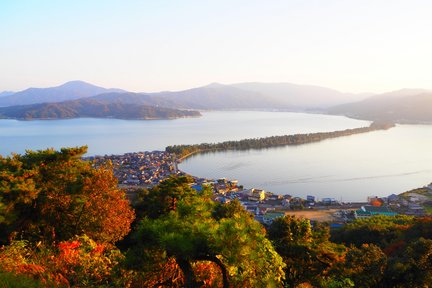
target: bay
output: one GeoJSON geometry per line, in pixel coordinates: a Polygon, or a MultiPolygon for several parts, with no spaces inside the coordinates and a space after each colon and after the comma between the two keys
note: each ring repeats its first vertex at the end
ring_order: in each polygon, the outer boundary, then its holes
{"type": "MultiPolygon", "coordinates": [[[[432,126],[422,125],[398,125],[396,128],[334,139],[312,144],[258,150],[221,152],[196,155],[183,161],[179,167],[184,171],[193,175],[210,178],[225,177],[238,180],[246,187],[255,187],[281,194],[290,194],[296,196],[316,195],[318,198],[331,197],[344,201],[364,201],[368,195],[385,196],[428,184],[432,181],[432,154],[429,149],[432,145],[432,126]]],[[[34,150],[89,145],[88,155],[122,154],[128,152],[164,150],[167,145],[182,144],[195,144],[205,142],[211,143],[232,140],[290,134],[332,131],[365,126],[370,123],[338,116],[281,112],[236,111],[203,112],[203,117],[171,120],[157,120],[145,121],[106,119],[83,119],[32,121],[0,120],[0,154],[4,156],[13,153],[23,153],[27,149],[34,150]]]]}
{"type": "Polygon", "coordinates": [[[34,150],[89,145],[88,155],[122,154],[129,152],[160,150],[164,150],[166,146],[177,144],[195,144],[205,142],[216,142],[277,135],[337,130],[368,125],[368,122],[360,121],[337,116],[281,112],[243,111],[215,111],[213,112],[202,112],[203,116],[198,118],[184,118],[172,120],[129,120],[107,119],[85,119],[20,121],[14,120],[0,120],[0,155],[6,155],[12,153],[23,153],[27,149],[34,150]]]}
{"type": "Polygon", "coordinates": [[[313,195],[320,199],[327,197],[346,202],[365,202],[368,196],[378,196],[383,197],[393,194],[397,194],[429,184],[432,180],[432,126],[424,125],[399,125],[389,130],[372,132],[331,139],[320,142],[296,146],[289,146],[259,150],[217,152],[194,155],[183,162],[178,168],[193,175],[212,178],[225,177],[237,179],[247,187],[261,188],[279,194],[288,194],[306,198],[307,195],[313,195]]]}

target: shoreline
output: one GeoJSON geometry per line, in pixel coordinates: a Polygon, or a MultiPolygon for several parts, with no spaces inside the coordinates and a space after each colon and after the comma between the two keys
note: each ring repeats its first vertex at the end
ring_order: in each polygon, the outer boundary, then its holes
{"type": "Polygon", "coordinates": [[[396,127],[396,124],[391,122],[373,122],[368,126],[342,130],[338,130],[330,132],[321,132],[298,134],[280,135],[257,138],[248,138],[239,140],[219,142],[217,143],[206,143],[187,145],[179,145],[167,146],[165,149],[166,152],[175,154],[177,163],[180,163],[186,159],[196,154],[208,152],[238,150],[258,150],[278,147],[302,145],[319,142],[331,139],[382,130],[387,130],[396,127]],[[186,150],[186,154],[182,155],[186,150]]]}

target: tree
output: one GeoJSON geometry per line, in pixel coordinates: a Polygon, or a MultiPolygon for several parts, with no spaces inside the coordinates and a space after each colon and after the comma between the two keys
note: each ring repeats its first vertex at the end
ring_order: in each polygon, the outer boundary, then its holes
{"type": "Polygon", "coordinates": [[[410,244],[395,257],[390,261],[389,267],[386,272],[386,287],[430,287],[432,284],[432,240],[428,239],[420,238],[410,244]]]}
{"type": "Polygon", "coordinates": [[[106,167],[93,168],[90,162],[84,161],[80,157],[88,151],[86,146],[74,148],[62,148],[59,152],[51,149],[36,152],[28,151],[23,155],[14,154],[10,157],[0,158],[0,229],[2,233],[0,241],[5,242],[17,236],[24,239],[51,242],[67,240],[76,235],[86,234],[97,241],[106,242],[115,242],[123,238],[129,231],[130,225],[134,218],[134,213],[125,197],[125,193],[117,188],[117,180],[113,175],[111,167],[106,167]]]}
{"type": "Polygon", "coordinates": [[[347,252],[344,266],[345,274],[354,282],[356,287],[379,287],[381,284],[384,277],[387,264],[387,257],[379,247],[373,244],[363,244],[360,248],[352,247],[347,252]]]}
{"type": "Polygon", "coordinates": [[[285,284],[289,287],[294,287],[302,283],[308,283],[317,286],[322,286],[323,276],[327,274],[333,265],[341,261],[342,248],[328,241],[329,234],[325,227],[320,225],[316,231],[313,231],[309,220],[292,216],[286,216],[275,219],[268,229],[268,237],[274,245],[275,249],[282,257],[285,264],[285,284]]]}
{"type": "Polygon", "coordinates": [[[390,243],[400,238],[404,231],[414,223],[414,217],[405,215],[389,216],[377,215],[364,219],[358,219],[353,222],[346,225],[341,229],[333,232],[331,240],[337,243],[344,243],[348,245],[352,244],[359,248],[364,244],[373,244],[377,245],[381,248],[383,248],[390,243]]]}
{"type": "MultiPolygon", "coordinates": [[[[163,261],[169,264],[169,259],[174,259],[183,274],[183,285],[187,287],[199,287],[201,278],[196,271],[196,265],[205,262],[211,262],[221,270],[219,276],[224,287],[234,286],[253,287],[279,283],[283,275],[283,263],[265,236],[265,230],[236,202],[222,206],[212,201],[210,191],[204,190],[201,194],[189,187],[187,177],[174,177],[164,181],[157,187],[150,190],[144,200],[147,204],[148,209],[147,214],[141,221],[139,228],[135,236],[137,243],[127,256],[136,269],[143,268],[152,255],[159,255],[154,262],[154,266],[163,261]]],[[[164,282],[173,282],[169,279],[160,279],[164,282]]]]}

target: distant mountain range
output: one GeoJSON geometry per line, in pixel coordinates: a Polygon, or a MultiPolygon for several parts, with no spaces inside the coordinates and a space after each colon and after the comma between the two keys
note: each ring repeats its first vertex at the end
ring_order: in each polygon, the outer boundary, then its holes
{"type": "Polygon", "coordinates": [[[373,95],[369,93],[356,94],[350,93],[343,93],[336,90],[317,86],[307,85],[300,85],[288,83],[266,83],[251,82],[247,83],[232,84],[231,86],[247,91],[258,93],[265,97],[267,99],[272,99],[276,103],[280,103],[286,107],[296,110],[324,109],[332,106],[361,100],[373,95]]]}
{"type": "Polygon", "coordinates": [[[47,88],[30,88],[20,92],[0,92],[0,117],[23,119],[41,119],[87,117],[111,117],[127,119],[173,118],[199,115],[189,110],[224,110],[228,109],[245,110],[262,110],[266,109],[301,112],[326,112],[330,114],[345,115],[349,117],[371,120],[385,120],[404,123],[432,122],[432,91],[417,89],[406,89],[378,95],[344,93],[324,87],[286,83],[264,83],[252,82],[227,85],[216,83],[201,87],[180,91],[167,91],[155,93],[134,93],[114,88],[108,89],[100,87],[81,81],[72,81],[57,87],[47,88]]]}
{"type": "Polygon", "coordinates": [[[358,102],[340,105],[328,109],[329,114],[333,114],[344,115],[353,118],[369,120],[376,120],[391,121],[397,123],[432,123],[432,91],[420,89],[404,89],[374,96],[358,102]]]}
{"type": "Polygon", "coordinates": [[[125,102],[137,101],[150,105],[156,105],[173,108],[192,109],[214,110],[221,109],[277,109],[294,111],[319,110],[335,105],[360,100],[368,96],[343,93],[331,89],[315,86],[298,85],[287,83],[246,83],[227,85],[216,83],[197,88],[174,92],[144,93],[131,95],[130,93],[122,94],[97,95],[94,99],[125,102]]]}
{"type": "Polygon", "coordinates": [[[137,103],[133,101],[148,105],[157,105],[171,108],[194,109],[289,109],[293,110],[320,109],[336,105],[364,99],[365,95],[343,93],[330,89],[316,86],[298,85],[287,83],[245,83],[226,85],[215,83],[205,86],[181,91],[171,92],[145,93],[132,93],[119,89],[108,89],[100,87],[81,81],[71,81],[60,86],[49,88],[31,88],[11,94],[0,98],[0,107],[31,104],[60,102],[90,97],[101,100],[114,102],[137,103]]]}
{"type": "Polygon", "coordinates": [[[70,81],[60,86],[48,88],[31,88],[15,93],[7,92],[9,95],[0,98],[0,107],[5,106],[23,105],[41,103],[51,103],[60,102],[82,98],[90,97],[99,94],[112,92],[121,93],[126,91],[119,89],[108,89],[100,87],[81,81],[70,81]]]}

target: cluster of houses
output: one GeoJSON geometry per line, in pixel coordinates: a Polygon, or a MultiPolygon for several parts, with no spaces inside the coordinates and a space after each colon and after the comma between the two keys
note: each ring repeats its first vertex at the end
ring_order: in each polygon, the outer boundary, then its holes
{"type": "Polygon", "coordinates": [[[214,200],[223,203],[228,203],[234,199],[238,200],[245,209],[253,215],[258,222],[269,225],[278,217],[283,217],[288,210],[307,209],[315,209],[319,207],[325,209],[337,207],[341,205],[333,198],[324,198],[318,202],[314,196],[307,196],[306,199],[289,195],[280,195],[260,189],[253,188],[247,189],[238,185],[238,181],[234,180],[228,180],[224,178],[213,180],[194,177],[195,182],[191,187],[199,191],[207,187],[213,190],[214,200]]]}
{"type": "Polygon", "coordinates": [[[382,215],[393,216],[400,214],[415,216],[425,216],[427,213],[425,207],[432,206],[432,183],[431,185],[418,189],[422,193],[415,192],[415,190],[398,195],[393,194],[387,197],[382,197],[382,198],[374,196],[368,197],[368,205],[363,206],[363,207],[355,212],[356,218],[365,218],[377,215],[382,215]]]}
{"type": "Polygon", "coordinates": [[[289,195],[279,195],[259,189],[243,189],[243,187],[237,185],[237,181],[231,181],[224,179],[219,179],[213,182],[203,179],[195,179],[199,182],[193,187],[202,187],[202,185],[209,185],[213,190],[216,201],[226,203],[234,199],[238,199],[245,209],[255,216],[255,219],[264,224],[271,224],[275,218],[284,216],[287,210],[306,209],[325,209],[334,208],[338,209],[335,216],[341,222],[347,222],[357,219],[363,219],[377,215],[394,216],[400,214],[418,216],[423,216],[427,214],[425,206],[432,206],[432,183],[428,186],[424,187],[421,194],[412,192],[399,195],[393,194],[387,197],[382,197],[372,196],[368,197],[366,203],[354,203],[346,204],[340,203],[333,198],[323,198],[317,202],[314,196],[307,196],[306,199],[289,195]]]}
{"type": "MultiPolygon", "coordinates": [[[[323,198],[318,202],[314,196],[307,196],[306,199],[289,195],[279,195],[256,188],[246,189],[235,180],[228,180],[224,178],[215,180],[193,177],[195,182],[191,187],[199,191],[207,187],[213,190],[214,200],[223,203],[228,203],[237,198],[245,209],[255,216],[255,219],[264,224],[270,224],[278,217],[284,216],[286,210],[309,209],[324,209],[333,208],[340,209],[334,214],[335,218],[342,222],[371,217],[375,215],[382,215],[393,216],[399,214],[422,216],[427,214],[424,207],[428,204],[432,208],[432,183],[422,188],[422,193],[404,193],[404,195],[392,195],[382,198],[374,196],[368,197],[367,203],[347,206],[340,203],[333,198],[323,198]]],[[[176,157],[172,154],[162,151],[128,153],[121,155],[110,155],[89,157],[97,166],[110,161],[113,165],[114,175],[119,180],[119,184],[131,187],[150,187],[157,184],[164,179],[174,174],[183,174],[177,167],[176,157]]]]}
{"type": "Polygon", "coordinates": [[[93,161],[96,166],[111,161],[115,177],[117,178],[120,184],[131,186],[140,186],[149,187],[157,184],[162,180],[178,172],[177,165],[173,154],[162,151],[147,151],[145,152],[128,153],[121,155],[110,155],[89,157],[88,159],[93,161]]]}

